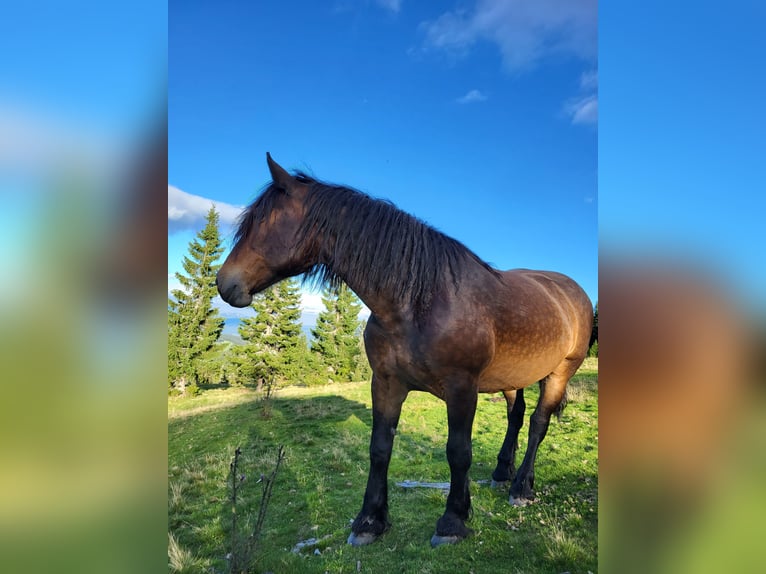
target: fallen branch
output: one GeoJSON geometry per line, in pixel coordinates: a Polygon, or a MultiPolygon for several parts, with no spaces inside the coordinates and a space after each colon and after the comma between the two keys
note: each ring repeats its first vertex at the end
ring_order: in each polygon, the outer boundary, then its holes
{"type": "MultiPolygon", "coordinates": [[[[429,488],[442,490],[446,491],[450,491],[450,482],[427,482],[406,480],[401,482],[397,482],[396,485],[405,488],[429,488]]],[[[484,480],[472,481],[476,484],[490,484],[490,480],[482,479],[484,480]]]]}

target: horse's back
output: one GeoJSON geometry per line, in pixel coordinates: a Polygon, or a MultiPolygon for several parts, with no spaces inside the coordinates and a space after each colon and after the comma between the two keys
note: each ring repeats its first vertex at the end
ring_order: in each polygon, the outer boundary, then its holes
{"type": "Polygon", "coordinates": [[[584,358],[587,353],[592,328],[593,310],[591,301],[581,286],[568,276],[557,272],[519,269],[503,272],[503,279],[526,303],[532,310],[531,316],[535,317],[534,309],[538,309],[537,315],[547,329],[558,333],[560,338],[566,342],[566,356],[572,358],[584,358]],[[546,315],[550,319],[546,321],[540,315],[546,315]]]}
{"type": "Polygon", "coordinates": [[[544,301],[548,303],[553,302],[560,308],[563,314],[583,328],[590,335],[593,308],[590,299],[580,285],[568,276],[558,272],[523,269],[514,269],[502,273],[503,282],[515,292],[527,298],[530,303],[544,301]]]}
{"type": "Polygon", "coordinates": [[[547,376],[564,360],[581,361],[587,354],[592,326],[593,313],[591,303],[587,295],[577,283],[567,276],[556,272],[520,269],[501,272],[501,282],[497,295],[486,302],[494,319],[494,345],[492,359],[480,377],[480,390],[490,392],[528,386],[547,376]]]}

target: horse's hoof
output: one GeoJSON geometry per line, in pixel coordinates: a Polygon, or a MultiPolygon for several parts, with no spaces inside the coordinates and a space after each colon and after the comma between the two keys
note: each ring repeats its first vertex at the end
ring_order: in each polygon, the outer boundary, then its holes
{"type": "Polygon", "coordinates": [[[496,488],[504,488],[508,486],[509,481],[497,481],[493,479],[492,479],[490,484],[491,488],[495,489],[496,488]]]}
{"type": "Polygon", "coordinates": [[[435,533],[430,540],[432,548],[447,544],[455,544],[461,541],[464,537],[453,535],[442,536],[435,533]]]}
{"type": "Polygon", "coordinates": [[[361,533],[357,534],[352,532],[348,538],[347,543],[355,547],[365,546],[370,544],[377,540],[378,536],[374,534],[366,532],[361,533]]]}
{"type": "Polygon", "coordinates": [[[534,500],[526,498],[510,496],[509,503],[513,506],[519,507],[523,507],[532,504],[534,500]]]}

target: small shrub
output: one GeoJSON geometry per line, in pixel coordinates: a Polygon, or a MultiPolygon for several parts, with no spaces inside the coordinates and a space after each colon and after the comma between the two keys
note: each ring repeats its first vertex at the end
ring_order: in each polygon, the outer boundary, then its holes
{"type": "Polygon", "coordinates": [[[185,388],[185,393],[192,397],[200,395],[201,389],[196,383],[192,383],[185,388]]]}
{"type": "Polygon", "coordinates": [[[227,481],[229,485],[231,512],[230,550],[227,556],[231,574],[237,574],[251,572],[255,559],[257,543],[262,531],[276,476],[285,455],[284,446],[279,446],[276,463],[273,470],[269,476],[262,475],[257,482],[262,484],[262,492],[259,510],[253,527],[253,513],[246,508],[242,514],[244,521],[240,521],[240,510],[237,505],[242,503],[239,493],[246,479],[246,474],[241,472],[240,465],[241,448],[237,447],[231,464],[227,481]]]}

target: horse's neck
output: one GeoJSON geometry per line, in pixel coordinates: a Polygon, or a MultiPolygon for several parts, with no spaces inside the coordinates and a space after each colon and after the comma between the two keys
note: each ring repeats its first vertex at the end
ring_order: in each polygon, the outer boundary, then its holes
{"type": "MultiPolygon", "coordinates": [[[[382,319],[388,318],[395,322],[403,318],[412,318],[416,307],[423,304],[421,295],[409,276],[411,268],[405,261],[403,265],[396,265],[382,273],[378,246],[368,242],[360,247],[351,236],[342,235],[348,231],[338,222],[334,224],[314,232],[313,237],[308,238],[308,242],[313,248],[309,258],[326,267],[334,275],[343,280],[376,316],[382,319]]],[[[435,280],[435,284],[429,286],[431,292],[439,287],[440,282],[435,280]]],[[[410,257],[414,256],[415,249],[410,249],[410,257]]],[[[440,273],[449,273],[444,268],[440,273]]]]}
{"type": "Polygon", "coordinates": [[[354,280],[354,275],[333,262],[326,254],[335,248],[334,241],[324,243],[323,255],[320,259],[321,263],[325,265],[347,285],[371,311],[371,313],[383,320],[392,319],[407,310],[402,308],[402,303],[396,301],[394,297],[379,286],[365,280],[354,280]]]}
{"type": "Polygon", "coordinates": [[[342,271],[336,273],[370,310],[372,314],[383,320],[393,319],[403,311],[401,303],[394,300],[394,298],[388,294],[382,292],[374,286],[369,284],[360,285],[355,283],[352,279],[347,279],[347,276],[342,271]]]}

